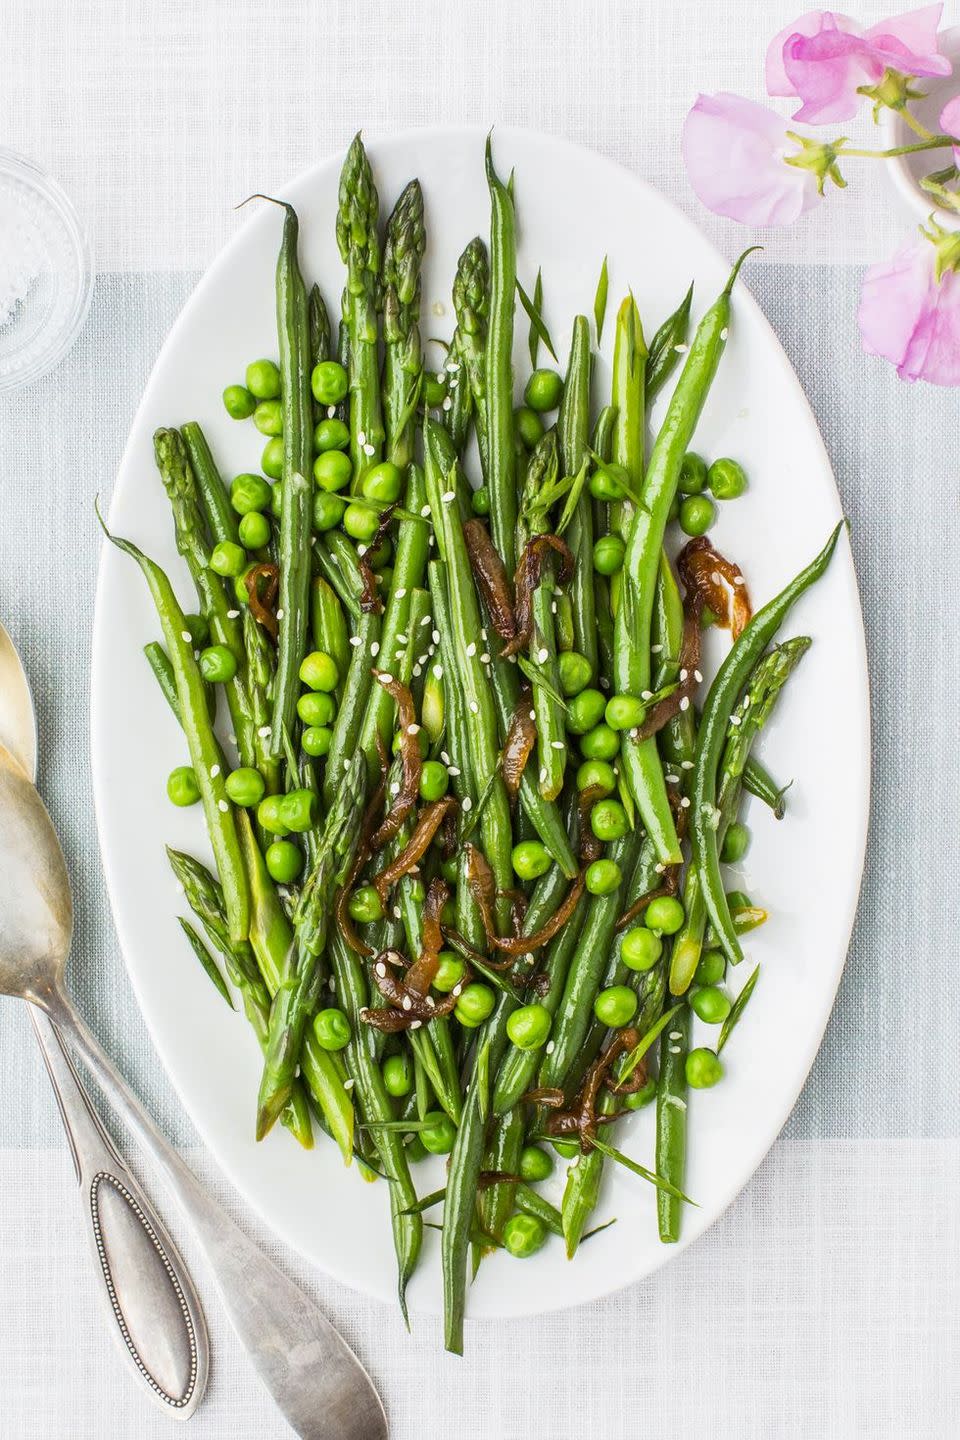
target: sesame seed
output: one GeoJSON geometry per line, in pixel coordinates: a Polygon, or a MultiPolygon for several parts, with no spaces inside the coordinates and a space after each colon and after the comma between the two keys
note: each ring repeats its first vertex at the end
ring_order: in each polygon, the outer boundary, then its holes
{"type": "Polygon", "coordinates": [[[544,783],[547,778],[547,773],[546,767],[541,767],[539,774],[539,782],[544,783]]]}
{"type": "Polygon", "coordinates": [[[227,611],[227,618],[231,619],[235,619],[239,617],[240,613],[239,609],[232,609],[227,611]]]}
{"type": "Polygon", "coordinates": [[[211,766],[209,771],[211,778],[216,778],[220,773],[221,769],[220,764],[216,763],[211,766]]]}
{"type": "Polygon", "coordinates": [[[402,1008],[406,1011],[410,1011],[412,1008],[412,1001],[409,995],[404,995],[402,1001],[402,1008]]]}
{"type": "Polygon", "coordinates": [[[362,558],[366,554],[369,547],[365,544],[361,543],[357,545],[357,554],[362,558]]]}
{"type": "Polygon", "coordinates": [[[722,578],[718,570],[714,570],[711,574],[711,580],[713,584],[718,585],[722,584],[722,578]]]}
{"type": "Polygon", "coordinates": [[[737,715],[731,715],[730,720],[730,724],[734,726],[738,726],[742,723],[741,716],[737,715]]]}
{"type": "Polygon", "coordinates": [[[629,735],[632,740],[639,740],[639,727],[634,726],[629,731],[629,735]]]}
{"type": "Polygon", "coordinates": [[[468,657],[473,657],[476,653],[477,648],[475,642],[470,642],[466,648],[466,653],[468,657]]]}
{"type": "Polygon", "coordinates": [[[363,430],[357,432],[357,441],[358,445],[363,446],[366,441],[366,434],[363,430]]]}
{"type": "Polygon", "coordinates": [[[551,601],[551,613],[555,615],[558,613],[557,601],[551,601]]]}
{"type": "Polygon", "coordinates": [[[375,453],[375,447],[372,443],[368,443],[363,446],[364,455],[371,456],[375,453]]]}
{"type": "Polygon", "coordinates": [[[276,613],[276,617],[278,621],[284,619],[284,612],[282,608],[278,608],[276,613]]]}
{"type": "Polygon", "coordinates": [[[436,377],[437,381],[441,384],[445,383],[445,374],[443,369],[442,369],[436,373],[436,377]]]}
{"type": "Polygon", "coordinates": [[[412,676],[417,679],[422,673],[422,666],[419,664],[415,664],[412,670],[412,676]]]}
{"type": "Polygon", "coordinates": [[[405,645],[407,644],[409,638],[407,634],[398,634],[396,638],[398,644],[405,645]]]}
{"type": "Polygon", "coordinates": [[[415,1020],[411,1022],[409,1029],[414,1030],[419,1029],[422,1025],[422,1021],[419,1020],[415,1020]]]}
{"type": "MultiPolygon", "coordinates": [[[[375,965],[376,974],[382,977],[385,977],[387,972],[387,968],[385,963],[381,961],[375,965]]],[[[394,907],[398,909],[400,907],[394,907]]]]}
{"type": "Polygon", "coordinates": [[[679,776],[675,774],[670,773],[665,775],[665,779],[667,782],[672,784],[679,783],[679,776]]]}
{"type": "Polygon", "coordinates": [[[402,917],[402,910],[400,904],[395,904],[393,907],[393,912],[394,918],[399,919],[402,917]]]}
{"type": "Polygon", "coordinates": [[[681,355],[687,353],[688,347],[686,344],[681,343],[673,346],[674,352],[681,355]]]}
{"type": "Polygon", "coordinates": [[[336,405],[329,405],[326,410],[327,418],[331,419],[336,417],[336,405]]]}
{"type": "Polygon", "coordinates": [[[362,638],[358,635],[354,635],[349,637],[349,642],[352,646],[356,647],[362,645],[362,638]]]}
{"type": "Polygon", "coordinates": [[[486,627],[481,627],[480,633],[482,638],[486,641],[488,638],[488,633],[486,627]]]}
{"type": "Polygon", "coordinates": [[[688,771],[694,769],[694,762],[687,760],[683,760],[680,767],[683,770],[688,771]]]}
{"type": "Polygon", "coordinates": [[[679,671],[679,681],[682,683],[686,681],[688,677],[688,670],[684,668],[679,671]]]}
{"type": "Polygon", "coordinates": [[[435,629],[432,632],[432,639],[435,644],[439,644],[441,639],[440,632],[435,629]]]}
{"type": "Polygon", "coordinates": [[[373,641],[370,646],[370,655],[375,658],[379,654],[380,648],[379,642],[373,641]]]}
{"type": "Polygon", "coordinates": [[[684,809],[689,808],[691,802],[690,801],[689,797],[685,796],[680,799],[680,806],[684,809]]]}
{"type": "Polygon", "coordinates": [[[451,504],[456,498],[456,493],[452,490],[448,490],[442,494],[441,499],[444,504],[451,504]]]}
{"type": "Polygon", "coordinates": [[[343,1083],[343,1089],[347,1091],[351,1090],[355,1086],[355,1081],[352,1077],[348,1077],[343,1083]]]}
{"type": "Polygon", "coordinates": [[[529,719],[534,722],[536,718],[536,713],[534,709],[529,712],[529,719]]]}
{"type": "Polygon", "coordinates": [[[557,740],[551,742],[551,747],[556,750],[565,750],[566,747],[565,742],[557,740]]]}
{"type": "Polygon", "coordinates": [[[449,753],[444,750],[441,750],[440,757],[444,764],[449,765],[450,761],[450,757],[449,753]]]}
{"type": "Polygon", "coordinates": [[[392,674],[388,672],[381,672],[380,677],[379,677],[382,684],[387,685],[391,684],[394,678],[392,674]]]}
{"type": "Polygon", "coordinates": [[[458,983],[458,984],[454,986],[451,993],[455,996],[459,996],[461,994],[463,987],[462,983],[458,983]]]}
{"type": "Polygon", "coordinates": [[[191,633],[187,630],[183,630],[181,633],[181,637],[184,642],[190,643],[192,639],[191,633]]]}
{"type": "Polygon", "coordinates": [[[661,862],[657,862],[654,868],[656,873],[661,874],[665,872],[665,865],[661,862]]]}
{"type": "Polygon", "coordinates": [[[447,768],[449,775],[453,777],[459,777],[461,773],[460,768],[454,765],[448,765],[447,768]]]}
{"type": "Polygon", "coordinates": [[[425,615],[420,622],[421,627],[429,625],[431,622],[432,617],[429,615],[425,615]]]}
{"type": "Polygon", "coordinates": [[[421,508],[420,515],[421,513],[421,517],[426,518],[430,517],[431,513],[431,508],[429,504],[424,504],[421,508]]]}
{"type": "Polygon", "coordinates": [[[656,654],[660,654],[663,649],[663,645],[661,643],[657,643],[650,646],[651,653],[656,654]]]}
{"type": "Polygon", "coordinates": [[[259,727],[257,733],[259,737],[266,738],[270,736],[272,732],[270,725],[266,725],[259,727]]]}
{"type": "Polygon", "coordinates": [[[477,701],[471,701],[469,707],[470,711],[473,715],[477,715],[479,712],[479,706],[477,701]]]}
{"type": "Polygon", "coordinates": [[[469,811],[472,807],[472,800],[469,795],[464,797],[462,804],[462,808],[465,813],[469,811]]]}
{"type": "Polygon", "coordinates": [[[445,411],[449,411],[452,407],[452,400],[449,395],[444,398],[442,404],[442,409],[445,411]]]}
{"type": "Polygon", "coordinates": [[[436,1001],[430,995],[424,996],[424,1001],[427,1006],[432,1009],[436,1007],[436,1001]]]}
{"type": "Polygon", "coordinates": [[[679,707],[681,711],[685,711],[689,708],[690,704],[689,697],[685,696],[681,698],[680,707],[679,707]]]}
{"type": "Polygon", "coordinates": [[[647,689],[641,691],[640,698],[645,701],[652,699],[652,692],[647,689]]]}
{"type": "Polygon", "coordinates": [[[682,1032],[672,1031],[669,1035],[669,1039],[675,1041],[679,1041],[683,1039],[682,1032]]]}
{"type": "Polygon", "coordinates": [[[553,1054],[555,1047],[555,1043],[553,1040],[549,1040],[545,1048],[547,1054],[553,1054]]]}
{"type": "Polygon", "coordinates": [[[345,772],[350,770],[351,764],[350,760],[345,757],[342,761],[342,767],[345,772]]]}
{"type": "Polygon", "coordinates": [[[549,650],[545,647],[541,647],[538,652],[537,658],[539,663],[544,664],[546,663],[549,657],[549,650]]]}
{"type": "Polygon", "coordinates": [[[738,575],[734,577],[734,578],[732,583],[736,586],[742,586],[746,583],[742,575],[738,575]]]}
{"type": "Polygon", "coordinates": [[[703,677],[701,671],[697,669],[694,672],[694,678],[696,683],[702,683],[703,677]]]}
{"type": "Polygon", "coordinates": [[[391,795],[395,796],[399,793],[400,789],[400,781],[393,781],[390,786],[390,791],[391,795]]]}
{"type": "Polygon", "coordinates": [[[227,801],[221,798],[218,802],[218,807],[221,812],[226,813],[229,809],[229,805],[227,801]]]}
{"type": "Polygon", "coordinates": [[[727,327],[724,327],[720,333],[720,337],[722,341],[726,341],[729,332],[727,327]]]}
{"type": "Polygon", "coordinates": [[[677,1045],[671,1045],[669,1048],[671,1054],[681,1054],[681,1046],[677,1045]]]}
{"type": "Polygon", "coordinates": [[[442,679],[443,675],[443,669],[441,664],[438,663],[433,665],[433,673],[436,679],[442,679]]]}
{"type": "Polygon", "coordinates": [[[418,723],[412,722],[407,727],[407,734],[413,736],[414,736],[420,733],[421,727],[418,723]]]}
{"type": "Polygon", "coordinates": [[[480,657],[481,663],[488,665],[491,659],[489,652],[483,652],[480,657]]]}

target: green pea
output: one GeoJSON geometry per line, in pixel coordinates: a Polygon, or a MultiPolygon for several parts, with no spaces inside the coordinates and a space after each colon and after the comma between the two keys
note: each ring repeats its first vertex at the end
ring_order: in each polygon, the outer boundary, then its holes
{"type": "Polygon", "coordinates": [[[537,412],[527,406],[521,406],[514,411],[514,418],[517,432],[523,444],[528,450],[532,450],[545,433],[543,422],[537,412]]]}
{"type": "Polygon", "coordinates": [[[606,706],[606,699],[601,690],[593,688],[585,688],[571,698],[566,719],[566,728],[574,734],[585,735],[603,720],[606,706]]]}
{"type": "Polygon", "coordinates": [[[464,960],[452,951],[444,950],[438,955],[438,966],[432,987],[441,993],[450,993],[462,980],[466,970],[466,966],[464,960]]]}
{"type": "Polygon", "coordinates": [[[257,562],[249,562],[244,568],[242,572],[233,579],[234,590],[238,603],[245,606],[249,604],[249,592],[247,586],[247,580],[257,569],[257,562]]]}
{"type": "Polygon", "coordinates": [[[209,627],[206,617],[198,614],[185,614],[184,619],[184,628],[189,632],[190,642],[195,650],[206,645],[209,638],[209,627]]]}
{"type": "Polygon", "coordinates": [[[638,1007],[638,998],[635,992],[626,985],[610,986],[598,994],[594,1002],[594,1011],[597,1021],[611,1028],[620,1028],[628,1024],[633,1018],[638,1007]]]}
{"type": "Polygon", "coordinates": [[[679,524],[685,534],[694,537],[705,534],[715,520],[715,507],[711,499],[705,495],[686,496],[681,502],[679,509],[679,524]]]}
{"type": "Polygon", "coordinates": [[[552,863],[552,857],[541,841],[529,840],[518,843],[513,847],[512,856],[513,869],[522,880],[534,880],[545,874],[552,863]]]}
{"type": "Polygon", "coordinates": [[[208,647],[201,651],[198,660],[199,669],[205,680],[211,683],[225,683],[233,679],[237,672],[237,660],[232,651],[225,645],[216,644],[208,647]]]}
{"type": "Polygon", "coordinates": [[[630,826],[624,806],[617,799],[607,798],[599,800],[592,808],[590,820],[593,833],[598,840],[608,842],[621,838],[628,833],[630,826]]]}
{"type": "Polygon", "coordinates": [[[349,455],[338,449],[329,449],[318,454],[314,462],[314,478],[322,490],[329,492],[338,492],[348,485],[352,477],[353,469],[349,455]]]}
{"type": "Polygon", "coordinates": [[[349,445],[349,429],[345,422],[336,418],[324,418],[317,423],[314,433],[314,447],[320,453],[331,450],[343,450],[349,445]]]}
{"type": "Polygon", "coordinates": [[[281,393],[281,376],[278,366],[271,359],[259,359],[248,365],[246,371],[246,388],[257,400],[276,399],[281,393]]]}
{"type": "Polygon", "coordinates": [[[255,412],[256,400],[252,393],[244,386],[236,384],[225,387],[222,395],[223,403],[228,415],[235,419],[247,419],[255,412]]]}
{"type": "Polygon", "coordinates": [[[596,725],[581,737],[580,744],[581,751],[585,758],[611,761],[619,754],[620,743],[618,734],[608,724],[602,723],[596,725]]]}
{"type": "Polygon", "coordinates": [[[529,1258],[538,1252],[546,1242],[548,1232],[543,1222],[537,1217],[521,1213],[509,1218],[503,1228],[503,1243],[508,1252],[516,1258],[529,1258]]]}
{"type": "Polygon", "coordinates": [[[753,902],[747,893],[743,891],[734,889],[726,893],[726,898],[731,912],[741,910],[752,908],[753,902]]]}
{"type": "Polygon", "coordinates": [[[267,441],[261,456],[261,467],[265,475],[274,480],[282,479],[284,458],[284,443],[282,437],[273,437],[267,441]]]}
{"type": "Polygon", "coordinates": [[[622,1097],[626,1109],[633,1111],[643,1109],[649,1105],[656,1099],[658,1087],[656,1078],[650,1078],[637,1090],[622,1097]]]}
{"type": "Polygon", "coordinates": [[[257,769],[250,767],[240,767],[229,774],[225,781],[225,789],[228,797],[234,804],[243,808],[250,808],[259,805],[265,793],[265,781],[257,769]]]}
{"type": "Polygon", "coordinates": [[[336,361],[328,360],[319,362],[314,368],[311,377],[311,385],[314,398],[318,404],[327,406],[337,404],[346,397],[349,387],[349,379],[346,369],[336,361]]]}
{"type": "Polygon", "coordinates": [[[578,790],[596,789],[602,791],[604,795],[611,795],[617,788],[617,778],[615,770],[607,761],[599,760],[586,760],[577,769],[576,782],[578,790]]]}
{"type": "Polygon", "coordinates": [[[573,697],[581,693],[589,685],[592,678],[592,668],[588,659],[576,650],[562,651],[558,657],[558,668],[561,690],[566,697],[573,697]]]}
{"type": "Polygon", "coordinates": [[[706,488],[708,471],[706,463],[700,455],[692,451],[685,454],[681,467],[678,485],[679,491],[683,494],[689,495],[701,493],[706,488]]]}
{"type": "Polygon", "coordinates": [[[630,970],[643,973],[652,969],[659,959],[662,951],[662,941],[659,935],[642,925],[630,929],[624,934],[621,944],[620,956],[623,962],[630,970]]]}
{"type": "Polygon", "coordinates": [[[295,789],[283,796],[280,805],[280,817],[287,830],[296,833],[303,833],[311,829],[316,824],[318,805],[316,792],[305,789],[295,789]]]}
{"type": "Polygon", "coordinates": [[[599,501],[614,502],[621,500],[626,496],[630,487],[630,476],[623,466],[612,462],[597,468],[590,477],[589,486],[591,495],[599,501]]]}
{"type": "Polygon", "coordinates": [[[463,989],[459,997],[454,1012],[459,1022],[467,1028],[476,1028],[489,1016],[495,1006],[495,993],[489,986],[473,981],[463,989]]]}
{"type": "Polygon", "coordinates": [[[233,509],[240,515],[261,511],[269,507],[273,489],[262,476],[250,473],[244,473],[235,477],[230,486],[230,496],[233,509]]]}
{"type": "Polygon", "coordinates": [[[457,1130],[452,1120],[443,1111],[435,1110],[427,1113],[424,1117],[425,1127],[418,1132],[422,1143],[430,1154],[448,1154],[452,1149],[456,1138],[457,1130]]]}
{"type": "Polygon", "coordinates": [[[247,565],[247,558],[245,552],[241,546],[231,541],[222,541],[215,545],[210,557],[210,568],[220,575],[226,577],[238,577],[247,565]]]}
{"type": "Polygon", "coordinates": [[[304,863],[303,853],[295,843],[285,839],[278,839],[268,846],[264,855],[264,859],[268,873],[278,884],[289,884],[296,880],[302,871],[304,863]]]}
{"type": "Polygon", "coordinates": [[[732,1007],[730,999],[721,989],[712,984],[698,989],[690,995],[689,1003],[695,1014],[707,1024],[718,1024],[723,1022],[729,1014],[732,1007]]]}
{"type": "Polygon", "coordinates": [[[384,1087],[391,1096],[401,1098],[410,1093],[413,1083],[413,1068],[407,1053],[400,1053],[386,1058],[383,1063],[382,1072],[384,1087]]]}
{"type": "Polygon", "coordinates": [[[421,797],[424,801],[431,802],[439,800],[445,795],[448,789],[450,780],[449,774],[445,765],[439,761],[429,760],[424,763],[421,772],[419,791],[421,797]]]}
{"type": "Polygon", "coordinates": [[[644,923],[650,930],[669,935],[676,933],[681,928],[685,916],[684,907],[678,899],[672,896],[661,896],[651,901],[647,907],[644,917],[644,923]]]}
{"type": "Polygon", "coordinates": [[[538,1183],[547,1180],[554,1171],[554,1161],[547,1151],[536,1145],[527,1145],[522,1149],[519,1164],[519,1172],[522,1178],[529,1183],[538,1183]]]}
{"type": "Polygon", "coordinates": [[[365,505],[350,503],[344,513],[342,523],[344,531],[352,538],[364,544],[369,544],[374,537],[379,527],[380,517],[377,511],[365,505]]]}
{"type": "Polygon", "coordinates": [[[510,1040],[518,1049],[525,1050],[537,1049],[544,1045],[549,1035],[552,1022],[551,1013],[542,1004],[532,1003],[518,1008],[511,1013],[507,1021],[507,1033],[510,1040]]]}
{"type": "Polygon", "coordinates": [[[458,879],[459,867],[456,855],[452,855],[446,858],[441,859],[439,867],[440,876],[450,885],[455,885],[458,879]]]}
{"type": "Polygon", "coordinates": [[[715,498],[722,501],[738,498],[745,492],[748,482],[742,466],[731,458],[721,458],[711,464],[708,471],[707,482],[715,498]]]}
{"type": "Polygon", "coordinates": [[[328,1051],[339,1051],[346,1047],[352,1037],[352,1029],[348,1018],[344,1011],[335,1007],[321,1009],[314,1018],[314,1033],[321,1048],[328,1051]]]}
{"type": "Polygon", "coordinates": [[[602,858],[592,862],[587,868],[585,875],[585,884],[589,893],[597,895],[605,895],[613,893],[621,883],[621,871],[619,865],[611,859],[602,858]]]}
{"type": "Polygon", "coordinates": [[[575,1141],[559,1139],[555,1139],[550,1142],[557,1154],[564,1158],[572,1158],[580,1153],[580,1145],[575,1141]]]}
{"type": "Polygon", "coordinates": [[[490,497],[488,488],[484,485],[472,491],[471,498],[471,507],[473,512],[476,516],[483,517],[488,516],[490,512],[490,497]]]}
{"type": "Polygon", "coordinates": [[[268,795],[259,804],[257,810],[257,819],[260,826],[266,832],[280,836],[284,836],[289,833],[289,828],[284,821],[282,813],[282,805],[285,797],[278,795],[268,795]]]}
{"type": "Polygon", "coordinates": [[[301,695],[297,702],[297,714],[305,726],[328,726],[333,722],[336,712],[336,702],[330,693],[309,691],[301,695]]]}
{"type": "Polygon", "coordinates": [[[639,726],[646,716],[646,702],[636,696],[628,694],[619,694],[611,697],[605,708],[605,722],[611,729],[623,731],[639,726]]]}
{"type": "Polygon", "coordinates": [[[708,1048],[703,1047],[692,1050],[685,1059],[685,1071],[687,1083],[694,1089],[713,1087],[723,1076],[723,1066],[716,1054],[708,1048]]]}
{"type": "Polygon", "coordinates": [[[434,409],[441,407],[447,392],[446,380],[432,374],[427,377],[425,387],[425,402],[428,408],[434,409]]]}
{"type": "Polygon", "coordinates": [[[258,512],[251,512],[242,516],[239,522],[238,529],[241,542],[248,551],[256,551],[262,549],[269,543],[271,531],[270,523],[266,516],[258,512]]]}
{"type": "Polygon", "coordinates": [[[538,413],[542,413],[554,410],[559,406],[563,393],[563,380],[557,371],[547,368],[538,368],[530,377],[525,388],[524,397],[526,406],[538,413]]]}
{"type": "Polygon", "coordinates": [[[377,891],[372,885],[360,886],[351,893],[348,902],[348,912],[352,919],[363,924],[374,923],[383,918],[384,912],[383,904],[377,891]]]}
{"type": "Polygon", "coordinates": [[[283,432],[283,418],[281,401],[275,399],[261,401],[257,404],[253,417],[255,426],[263,434],[269,437],[280,436],[283,432]]]}
{"type": "Polygon", "coordinates": [[[387,460],[371,467],[364,473],[361,487],[363,495],[370,500],[390,504],[396,502],[400,497],[403,486],[403,474],[399,467],[387,460]]]}
{"type": "Polygon", "coordinates": [[[346,502],[337,495],[325,492],[321,490],[314,495],[314,527],[320,534],[333,529],[340,525],[346,509],[346,502]]]}
{"type": "Polygon", "coordinates": [[[617,573],[622,569],[625,552],[625,544],[622,538],[617,535],[609,534],[601,537],[595,542],[593,550],[593,566],[598,573],[607,576],[611,576],[617,573]]]}
{"type": "Polygon", "coordinates": [[[194,770],[191,766],[180,766],[171,771],[168,777],[166,787],[168,797],[173,804],[179,807],[186,807],[195,804],[200,798],[200,791],[194,770]]]}
{"type": "Polygon", "coordinates": [[[720,857],[723,862],[733,864],[744,858],[749,848],[751,838],[749,829],[745,824],[738,822],[732,822],[727,830],[721,848],[720,857]]]}
{"type": "Polygon", "coordinates": [[[326,755],[329,751],[333,736],[333,730],[326,726],[317,725],[304,728],[301,737],[301,746],[305,753],[314,757],[321,757],[326,755]]]}
{"type": "Polygon", "coordinates": [[[305,656],[299,667],[299,679],[312,690],[328,693],[332,692],[339,682],[338,666],[331,656],[322,651],[316,650],[305,656]]]}
{"type": "Polygon", "coordinates": [[[703,951],[695,973],[695,983],[700,986],[710,986],[718,984],[724,977],[726,970],[726,960],[722,951],[716,949],[703,951]]]}

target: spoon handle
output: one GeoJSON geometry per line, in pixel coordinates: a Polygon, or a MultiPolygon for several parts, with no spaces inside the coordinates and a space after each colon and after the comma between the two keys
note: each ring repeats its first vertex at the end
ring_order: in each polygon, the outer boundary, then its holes
{"type": "Polygon", "coordinates": [[[102,1126],[53,1022],[31,1005],[31,1020],[54,1091],[74,1161],[81,1194],[82,1214],[114,1337],[135,1374],[170,1415],[188,1419],[204,1394],[208,1375],[209,1357],[207,1331],[201,1307],[188,1272],[171,1238],[102,1126]]]}
{"type": "Polygon", "coordinates": [[[110,1101],[132,1129],[163,1174],[183,1213],[192,1223],[213,1269],[228,1316],[264,1383],[291,1426],[303,1440],[386,1440],[387,1426],[383,1407],[368,1375],[346,1343],[312,1301],[258,1249],[204,1189],[152,1120],[63,992],[46,998],[59,1026],[70,1033],[81,1057],[96,1075],[110,1101]]]}

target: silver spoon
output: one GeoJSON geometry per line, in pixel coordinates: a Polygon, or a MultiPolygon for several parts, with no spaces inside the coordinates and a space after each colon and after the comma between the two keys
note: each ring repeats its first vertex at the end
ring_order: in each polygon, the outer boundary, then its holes
{"type": "MultiPolygon", "coordinates": [[[[112,1334],[136,1377],[167,1412],[181,1419],[192,1415],[205,1391],[210,1366],[207,1327],[193,1283],[172,1239],[103,1127],[52,1020],[32,1005],[28,1011],[55,1094],[72,1154],[81,1196],[81,1221],[88,1238],[112,1334]]],[[[19,656],[5,628],[0,623],[0,740],[31,781],[35,780],[37,757],[36,721],[28,682],[19,656]]]]}
{"type": "Polygon", "coordinates": [[[23,999],[45,1011],[72,1040],[112,1101],[161,1170],[186,1217],[191,1220],[214,1271],[228,1315],[262,1379],[294,1430],[305,1440],[387,1440],[386,1417],[373,1385],[357,1358],[315,1305],[251,1242],[202,1187],[147,1114],[77,1012],[64,987],[64,969],[72,932],[72,904],[65,862],[49,816],[34,786],[6,750],[0,750],[0,833],[3,837],[4,864],[0,869],[0,992],[23,999]]]}

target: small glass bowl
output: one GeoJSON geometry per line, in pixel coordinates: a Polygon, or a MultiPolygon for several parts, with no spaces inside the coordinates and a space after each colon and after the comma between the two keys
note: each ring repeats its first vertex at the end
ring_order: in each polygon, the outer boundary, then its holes
{"type": "Polygon", "coordinates": [[[93,276],[89,242],[72,204],[57,182],[31,161],[0,146],[0,392],[18,388],[45,374],[61,360],[79,334],[89,309],[93,276]]]}

